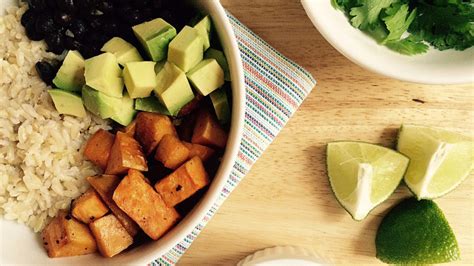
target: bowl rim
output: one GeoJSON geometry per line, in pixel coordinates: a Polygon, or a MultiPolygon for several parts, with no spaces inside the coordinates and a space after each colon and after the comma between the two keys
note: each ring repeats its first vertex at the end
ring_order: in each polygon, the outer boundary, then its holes
{"type": "MultiPolygon", "coordinates": [[[[242,137],[245,113],[245,87],[243,66],[235,34],[225,11],[219,0],[197,0],[192,1],[197,7],[205,8],[207,13],[211,16],[221,41],[224,52],[228,60],[232,80],[231,84],[232,90],[232,106],[231,123],[227,146],[222,161],[216,174],[208,190],[193,208],[177,225],[158,240],[147,243],[140,247],[127,251],[123,256],[119,256],[112,258],[104,258],[99,255],[91,255],[51,259],[51,264],[70,265],[74,265],[86,263],[94,265],[98,263],[102,265],[114,264],[118,263],[124,265],[148,264],[161,257],[182,241],[189,235],[208,213],[211,208],[218,200],[232,170],[239,151],[242,137]],[[126,259],[128,253],[134,253],[130,259],[126,259]],[[87,262],[92,259],[91,263],[87,262]]],[[[0,236],[2,236],[2,230],[7,230],[8,223],[19,225],[15,222],[9,221],[0,218],[0,236]]],[[[38,234],[31,232],[39,239],[31,239],[41,245],[38,234]]],[[[17,262],[3,261],[0,257],[0,263],[9,264],[17,262]]],[[[6,240],[0,239],[0,246],[6,240]]],[[[44,253],[46,255],[42,247],[38,246],[44,253]]]]}
{"type": "MultiPolygon", "coordinates": [[[[357,57],[351,46],[342,44],[334,30],[329,27],[327,22],[318,15],[323,12],[314,6],[330,5],[333,11],[340,13],[341,17],[345,14],[332,6],[331,0],[300,0],[303,7],[307,15],[313,24],[324,38],[333,47],[340,53],[354,63],[373,72],[398,80],[421,84],[442,85],[467,84],[474,82],[474,73],[472,70],[468,76],[469,70],[463,67],[463,75],[439,75],[435,73],[424,72],[416,73],[409,71],[396,71],[391,68],[387,68],[387,62],[382,60],[376,63],[361,59],[357,57]]],[[[355,31],[359,32],[359,35],[371,40],[375,44],[388,52],[397,54],[389,49],[378,44],[368,36],[361,31],[351,26],[350,27],[355,31]]],[[[461,52],[470,53],[471,57],[474,56],[474,46],[461,52]]],[[[403,56],[409,61],[422,55],[416,56],[403,56]]],[[[440,52],[430,47],[430,52],[440,52]]],[[[460,52],[450,50],[447,52],[460,52]]],[[[349,21],[346,22],[350,25],[349,21]]],[[[471,63],[471,69],[473,65],[471,63]]]]}

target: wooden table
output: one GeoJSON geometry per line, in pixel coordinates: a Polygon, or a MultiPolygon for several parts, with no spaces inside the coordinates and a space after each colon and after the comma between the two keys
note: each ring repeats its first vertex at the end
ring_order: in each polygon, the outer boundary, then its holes
{"type": "MultiPolygon", "coordinates": [[[[413,84],[398,81],[372,73],[356,65],[341,55],[329,45],[312,25],[298,0],[223,0],[223,5],[245,24],[281,52],[307,69],[318,79],[318,85],[273,143],[237,188],[180,261],[181,265],[233,265],[246,255],[261,249],[277,245],[298,245],[313,249],[330,262],[346,264],[352,263],[363,264],[381,263],[375,258],[374,238],[379,222],[388,209],[402,198],[411,195],[403,185],[387,201],[377,208],[363,222],[356,222],[339,206],[330,189],[325,171],[325,143],[335,140],[361,140],[393,147],[399,126],[403,123],[412,123],[434,126],[439,126],[473,135],[474,129],[474,86],[437,86],[413,84]]],[[[463,263],[474,263],[474,180],[471,175],[460,187],[448,195],[435,201],[440,205],[453,228],[460,246],[463,263]]]]}

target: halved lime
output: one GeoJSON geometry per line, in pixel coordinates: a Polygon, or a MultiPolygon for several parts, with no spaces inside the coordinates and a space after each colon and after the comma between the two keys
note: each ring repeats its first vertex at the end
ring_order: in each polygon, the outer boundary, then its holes
{"type": "Polygon", "coordinates": [[[456,188],[470,173],[474,166],[474,145],[473,138],[445,130],[427,127],[410,125],[405,125],[400,128],[397,147],[398,151],[410,158],[410,163],[404,178],[405,182],[412,192],[420,199],[433,199],[444,195],[456,188]]]}
{"type": "Polygon", "coordinates": [[[427,200],[418,201],[414,198],[410,198],[404,200],[387,213],[383,219],[378,229],[375,242],[376,246],[376,257],[386,263],[390,264],[415,265],[445,263],[459,259],[460,253],[455,236],[448,222],[440,209],[433,201],[427,200]]]}
{"type": "Polygon", "coordinates": [[[409,159],[403,155],[390,149],[377,145],[359,142],[332,142],[327,145],[327,167],[329,179],[332,189],[338,201],[349,213],[356,220],[361,220],[365,218],[371,210],[390,196],[397,187],[402,179],[408,165],[409,159]]]}

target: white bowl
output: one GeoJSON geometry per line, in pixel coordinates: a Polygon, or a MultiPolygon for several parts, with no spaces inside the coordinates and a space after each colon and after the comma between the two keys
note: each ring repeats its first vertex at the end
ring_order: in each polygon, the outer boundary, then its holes
{"type": "MultiPolygon", "coordinates": [[[[227,146],[223,160],[218,171],[207,192],[190,213],[175,227],[163,237],[157,241],[149,242],[110,259],[104,258],[97,254],[83,256],[49,259],[40,240],[40,236],[25,226],[10,221],[0,220],[0,265],[14,264],[59,265],[96,265],[113,264],[144,265],[163,255],[188,235],[202,219],[219,196],[234,165],[240,145],[244,118],[245,104],[245,92],[243,68],[237,43],[233,30],[225,11],[218,0],[199,0],[193,2],[202,10],[211,16],[228,60],[232,79],[233,102],[232,123],[227,146]]],[[[0,0],[3,8],[6,2],[0,0]]]]}
{"type": "Polygon", "coordinates": [[[392,51],[384,46],[379,45],[376,41],[358,29],[352,27],[348,19],[343,12],[334,8],[331,4],[331,0],[300,0],[307,14],[313,23],[325,39],[335,48],[346,57],[355,63],[360,65],[370,70],[396,79],[418,83],[433,84],[461,84],[474,82],[474,46],[464,51],[457,51],[453,50],[439,51],[431,48],[428,53],[422,55],[410,56],[402,55],[392,51]]]}

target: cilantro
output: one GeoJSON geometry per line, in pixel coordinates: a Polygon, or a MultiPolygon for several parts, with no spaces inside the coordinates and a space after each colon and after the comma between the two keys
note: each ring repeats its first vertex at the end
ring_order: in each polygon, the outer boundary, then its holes
{"type": "Polygon", "coordinates": [[[331,0],[334,7],[345,12],[353,26],[360,29],[370,35],[379,43],[401,54],[410,55],[424,53],[429,49],[427,43],[440,50],[450,49],[463,50],[474,46],[474,6],[471,0],[331,0]]]}

